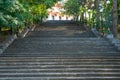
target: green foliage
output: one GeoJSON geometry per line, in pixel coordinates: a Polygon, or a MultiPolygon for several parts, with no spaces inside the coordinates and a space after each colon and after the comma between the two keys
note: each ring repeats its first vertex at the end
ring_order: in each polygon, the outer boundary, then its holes
{"type": "Polygon", "coordinates": [[[10,0],[12,1],[8,0],[1,0],[1,1],[0,5],[1,3],[0,8],[0,23],[1,27],[5,27],[9,26],[12,27],[21,26],[22,25],[24,20],[21,16],[26,10],[25,9],[22,4],[20,4],[18,0],[10,0]]]}
{"type": "Polygon", "coordinates": [[[61,0],[41,0],[41,3],[47,6],[45,7],[48,8],[49,8],[54,5],[54,3],[58,2],[59,1],[61,0]]]}
{"type": "Polygon", "coordinates": [[[64,7],[65,7],[66,13],[66,14],[75,16],[78,15],[79,15],[79,11],[80,7],[79,0],[68,0],[64,7]]]}
{"type": "Polygon", "coordinates": [[[44,4],[40,4],[38,5],[33,5],[32,8],[32,14],[34,15],[34,19],[36,22],[40,20],[41,23],[43,19],[47,16],[47,12],[46,7],[44,4]]]}
{"type": "Polygon", "coordinates": [[[7,29],[9,26],[9,29],[14,29],[10,31],[14,32],[12,31],[15,30],[16,30],[21,27],[29,27],[31,25],[36,23],[37,22],[42,22],[45,17],[46,19],[47,13],[47,8],[48,8],[54,5],[55,1],[56,2],[60,0],[0,0],[0,30],[6,27],[7,29]]]}
{"type": "MultiPolygon", "coordinates": [[[[50,2],[48,3],[49,0],[48,1],[43,0],[44,2],[42,2],[42,0],[40,1],[40,0],[29,0],[29,3],[27,2],[28,0],[0,0],[0,24],[1,26],[0,27],[8,27],[9,26],[9,27],[12,27],[14,28],[19,26],[24,26],[25,25],[25,23],[32,23],[33,22],[33,18],[34,18],[34,20],[38,20],[39,17],[42,17],[43,18],[43,17],[46,17],[47,14],[46,14],[46,5],[45,4],[47,4],[47,3],[49,4],[50,2]],[[44,3],[43,5],[42,3],[44,3]],[[19,2],[19,1],[21,1],[19,2]],[[21,2],[21,3],[20,2],[21,2]],[[36,4],[37,4],[37,5],[36,4]]],[[[51,2],[53,4],[53,2],[51,2]]]]}
{"type": "Polygon", "coordinates": [[[25,16],[27,20],[27,24],[29,22],[33,22],[34,20],[34,24],[35,23],[40,21],[41,23],[45,17],[46,19],[47,13],[47,8],[48,8],[54,5],[55,1],[56,2],[60,0],[28,0],[30,1],[26,0],[20,0],[20,1],[23,5],[24,3],[27,10],[27,14],[29,14],[25,16]],[[29,17],[28,18],[28,16],[29,16],[29,17]]]}
{"type": "Polygon", "coordinates": [[[43,4],[47,6],[45,7],[48,8],[54,5],[54,4],[53,0],[43,0],[43,4]]]}
{"type": "Polygon", "coordinates": [[[120,0],[118,0],[118,22],[120,25],[120,0]]]}

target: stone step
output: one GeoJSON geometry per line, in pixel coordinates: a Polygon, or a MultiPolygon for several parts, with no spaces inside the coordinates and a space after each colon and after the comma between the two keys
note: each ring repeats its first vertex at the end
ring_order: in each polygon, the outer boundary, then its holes
{"type": "Polygon", "coordinates": [[[74,72],[72,73],[79,72],[85,72],[83,73],[88,72],[96,72],[94,73],[100,72],[98,73],[103,72],[113,73],[116,72],[120,72],[120,69],[118,68],[111,68],[113,69],[109,68],[67,68],[69,69],[65,68],[67,69],[63,68],[56,68],[52,69],[54,68],[50,68],[38,69],[40,68],[30,69],[31,68],[27,69],[23,68],[25,69],[18,69],[14,68],[16,69],[11,69],[7,68],[9,69],[4,68],[2,69],[0,69],[0,73],[28,73],[32,72],[35,73],[39,72],[43,73],[52,72],[56,73],[55,72],[61,73],[59,72],[63,73],[61,72],[71,72],[69,73],[74,72]]]}
{"type": "Polygon", "coordinates": [[[34,36],[48,36],[46,35],[51,36],[61,35],[62,37],[62,35],[65,36],[70,35],[70,33],[67,31],[71,31],[72,36],[73,35],[80,35],[80,36],[85,35],[89,35],[93,36],[95,35],[91,32],[93,31],[80,30],[73,31],[71,30],[65,31],[67,30],[56,30],[48,31],[50,30],[46,31],[48,30],[44,31],[30,31],[27,36],[31,35],[34,36]],[[68,33],[69,33],[69,34],[68,35],[68,33]],[[72,34],[72,33],[73,33],[74,34],[72,34]],[[81,35],[81,34],[82,34],[83,35],[81,35]]]}
{"type": "Polygon", "coordinates": [[[26,46],[28,45],[28,46],[33,45],[34,46],[34,45],[40,45],[41,46],[41,45],[48,45],[49,46],[49,45],[53,45],[53,46],[59,46],[59,45],[62,46],[63,45],[64,46],[64,45],[69,46],[69,45],[75,46],[76,45],[76,46],[82,46],[83,45],[83,46],[93,46],[94,47],[94,46],[103,46],[104,47],[104,46],[111,47],[113,45],[109,44],[110,43],[100,42],[100,43],[97,43],[97,42],[92,42],[90,43],[90,42],[86,42],[84,41],[84,42],[59,42],[57,43],[57,42],[46,42],[44,41],[44,42],[38,42],[36,41],[35,43],[34,42],[31,42],[31,43],[23,43],[23,44],[18,43],[18,45],[16,45],[14,42],[13,45],[19,46],[19,45],[22,46],[22,45],[26,45],[26,46]],[[65,44],[63,45],[63,44],[65,44]],[[103,44],[103,45],[102,44],[103,44]]]}
{"type": "Polygon", "coordinates": [[[25,37],[30,38],[33,37],[34,38],[34,37],[46,38],[47,37],[47,38],[55,37],[58,38],[58,37],[67,37],[67,38],[73,38],[74,37],[74,38],[82,37],[82,38],[85,38],[88,37],[89,38],[89,37],[95,37],[96,36],[90,35],[90,34],[85,34],[85,35],[77,35],[77,34],[76,35],[70,36],[69,35],[65,35],[63,34],[63,35],[35,35],[35,36],[34,35],[29,35],[25,37]],[[64,35],[64,36],[63,35],[64,35]]]}
{"type": "Polygon", "coordinates": [[[90,44],[86,45],[82,44],[73,44],[75,43],[69,44],[50,44],[52,43],[48,44],[43,44],[45,43],[41,44],[43,43],[39,44],[35,44],[31,46],[30,45],[32,44],[26,44],[13,46],[16,44],[9,46],[10,47],[6,50],[17,50],[15,49],[22,50],[28,50],[32,48],[35,49],[44,49],[42,50],[46,49],[51,50],[49,49],[53,50],[52,49],[58,50],[58,49],[63,50],[67,49],[65,50],[73,48],[72,50],[74,51],[74,49],[77,50],[82,50],[86,49],[90,50],[88,49],[95,50],[109,50],[109,49],[113,50],[114,49],[115,51],[115,47],[113,46],[111,46],[108,44],[103,45],[99,44],[92,44],[94,45],[90,44]]]}
{"type": "Polygon", "coordinates": [[[29,79],[33,80],[37,78],[37,79],[56,80],[72,80],[70,79],[77,80],[82,79],[93,80],[97,79],[98,80],[107,80],[105,79],[112,80],[119,80],[120,72],[120,68],[119,70],[120,64],[120,58],[118,57],[110,57],[104,58],[106,57],[101,58],[97,58],[93,57],[94,58],[86,57],[75,57],[77,58],[71,57],[51,57],[17,57],[19,58],[13,57],[1,57],[0,60],[0,73],[3,73],[1,74],[0,75],[0,80],[17,80],[21,79],[24,80],[29,79]],[[5,61],[5,63],[1,63],[4,61],[5,61]],[[65,64],[68,63],[70,64],[65,64]],[[33,61],[35,62],[32,62],[33,61]],[[43,63],[45,64],[42,64],[43,63]]]}
{"type": "Polygon", "coordinates": [[[93,37],[89,38],[79,38],[81,37],[76,38],[72,37],[74,38],[70,37],[72,38],[62,37],[57,38],[53,37],[49,37],[51,38],[47,37],[39,38],[40,37],[29,38],[26,37],[21,39],[16,39],[22,41],[26,40],[29,41],[29,40],[34,41],[34,40],[37,41],[35,40],[39,41],[48,40],[46,41],[51,41],[55,40],[60,41],[90,41],[88,40],[93,41],[95,41],[98,40],[96,41],[105,40],[104,38],[91,38],[93,37]]]}
{"type": "Polygon", "coordinates": [[[100,39],[100,40],[97,38],[76,38],[78,39],[70,38],[71,39],[67,38],[58,38],[60,39],[54,38],[49,38],[51,39],[46,38],[42,39],[44,38],[33,38],[30,40],[29,38],[25,38],[21,43],[21,39],[19,40],[14,41],[12,45],[10,46],[9,47],[5,52],[5,53],[9,53],[10,52],[14,53],[19,52],[17,53],[26,52],[31,52],[29,53],[33,52],[31,53],[36,52],[48,52],[46,51],[53,53],[57,52],[60,53],[58,52],[63,53],[61,52],[66,53],[66,52],[70,53],[72,52],[79,53],[83,53],[81,52],[90,53],[88,52],[92,53],[101,52],[101,53],[105,52],[116,53],[117,51],[111,44],[104,39],[100,39]],[[79,41],[80,40],[82,41],[79,41]],[[24,44],[21,44],[22,43],[24,44]]]}
{"type": "Polygon", "coordinates": [[[70,65],[66,64],[50,64],[52,65],[46,64],[42,64],[44,65],[38,64],[33,65],[35,64],[31,65],[33,64],[28,65],[30,64],[23,65],[25,64],[21,65],[23,64],[19,65],[16,65],[12,64],[14,65],[9,65],[9,67],[6,63],[6,65],[0,65],[0,69],[13,68],[42,68],[40,69],[45,68],[119,68],[120,66],[120,64],[79,64],[73,65],[75,64],[68,64],[70,65]]]}
{"type": "Polygon", "coordinates": [[[83,30],[85,31],[81,30],[73,30],[75,31],[71,30],[54,30],[50,31],[32,31],[28,33],[26,37],[97,37],[91,32],[93,31],[87,31],[83,30]]]}
{"type": "Polygon", "coordinates": [[[115,76],[107,77],[109,76],[103,77],[96,77],[93,76],[89,77],[2,77],[0,80],[22,80],[20,79],[25,80],[120,80],[120,77],[113,77],[115,76]]]}
{"type": "Polygon", "coordinates": [[[25,69],[29,68],[27,69],[32,68],[30,69],[35,68],[39,68],[44,69],[48,68],[46,69],[51,68],[49,69],[53,68],[51,69],[58,68],[119,68],[120,66],[119,62],[118,64],[109,64],[105,63],[107,64],[102,63],[98,64],[94,63],[95,64],[91,63],[90,65],[90,63],[76,64],[59,64],[61,63],[57,64],[34,64],[36,63],[32,64],[33,63],[29,64],[19,64],[13,63],[9,64],[5,63],[7,64],[2,64],[0,65],[0,69],[8,69],[6,68],[10,69],[14,69],[12,68],[18,69],[16,68],[20,69],[25,68],[23,69],[27,68],[25,69]]]}
{"type": "Polygon", "coordinates": [[[77,77],[93,77],[91,76],[98,77],[103,77],[104,74],[104,77],[109,77],[107,76],[111,77],[109,76],[113,77],[116,76],[114,77],[119,77],[120,76],[120,72],[111,72],[113,73],[105,72],[99,72],[101,73],[97,72],[98,73],[92,72],[71,72],[73,73],[64,72],[58,73],[60,72],[48,72],[44,73],[39,72],[35,73],[4,73],[0,74],[0,77],[68,77],[72,76],[77,77]]]}
{"type": "Polygon", "coordinates": [[[111,62],[113,63],[107,62],[98,62],[100,63],[96,62],[56,62],[58,61],[54,62],[56,61],[51,62],[47,61],[49,62],[40,62],[42,61],[36,62],[35,61],[27,62],[29,61],[25,62],[20,62],[16,61],[16,62],[9,61],[3,62],[3,60],[0,64],[0,66],[5,66],[6,64],[9,65],[14,65],[12,66],[19,65],[60,65],[58,64],[63,65],[63,64],[66,65],[79,65],[77,64],[86,65],[84,64],[90,65],[88,64],[95,65],[101,64],[106,65],[104,64],[110,65],[108,64],[112,65],[110,64],[114,65],[117,64],[115,65],[120,65],[120,63],[118,62],[111,62]]]}
{"type": "MultiPolygon", "coordinates": [[[[102,44],[103,43],[103,44],[110,44],[109,42],[106,41],[101,41],[99,40],[99,41],[90,41],[88,40],[86,41],[84,40],[84,41],[66,41],[64,40],[64,41],[58,41],[56,40],[56,41],[54,40],[53,41],[47,41],[48,40],[40,41],[40,40],[34,40],[33,42],[32,40],[30,41],[30,40],[27,41],[27,40],[25,42],[23,40],[22,43],[24,43],[24,44],[33,44],[34,45],[34,44],[49,44],[50,45],[50,44],[61,44],[62,45],[62,44],[72,44],[72,43],[81,45],[81,44],[88,44],[89,45],[89,44],[102,44]],[[98,43],[99,42],[99,43],[98,43]]],[[[22,45],[20,44],[21,41],[18,40],[18,41],[15,41],[14,44],[18,43],[19,45],[22,45]],[[18,42],[19,42],[19,43],[18,42]]]]}
{"type": "Polygon", "coordinates": [[[101,43],[95,42],[90,42],[92,43],[88,42],[75,42],[77,41],[73,42],[69,42],[69,41],[67,42],[61,41],[57,43],[58,42],[47,42],[43,41],[42,43],[42,41],[38,42],[36,41],[35,43],[33,42],[30,43],[28,42],[25,43],[25,41],[22,45],[18,40],[19,43],[15,42],[13,42],[13,44],[9,46],[9,47],[5,52],[5,53],[9,53],[10,52],[14,53],[18,52],[19,53],[24,52],[22,53],[27,52],[31,52],[29,53],[34,52],[41,52],[41,53],[45,52],[49,52],[53,53],[57,52],[60,53],[58,52],[63,53],[61,52],[66,53],[66,52],[70,53],[72,52],[79,53],[83,53],[81,52],[90,53],[88,52],[94,53],[103,52],[103,53],[105,52],[116,53],[117,51],[110,43],[106,42],[99,42],[101,43]]]}
{"type": "Polygon", "coordinates": [[[26,44],[28,42],[26,41],[31,42],[37,42],[35,41],[40,42],[63,42],[61,41],[68,42],[66,41],[71,42],[91,42],[89,41],[94,42],[92,41],[99,42],[108,42],[108,41],[104,39],[94,38],[90,39],[92,38],[25,38],[21,39],[17,39],[13,42],[22,41],[24,42],[24,40],[26,44]]]}
{"type": "Polygon", "coordinates": [[[85,55],[90,56],[94,57],[93,56],[95,57],[100,56],[104,57],[103,56],[107,57],[108,56],[112,57],[111,56],[115,57],[116,56],[120,56],[119,52],[115,52],[111,53],[107,52],[108,53],[105,52],[101,54],[102,53],[98,53],[94,54],[96,53],[93,54],[93,51],[92,53],[88,53],[82,54],[84,53],[78,54],[21,54],[17,53],[19,54],[13,54],[15,53],[11,54],[7,53],[9,54],[0,55],[3,57],[10,57],[8,56],[13,57],[54,57],[52,56],[57,57],[68,57],[66,56],[70,57],[74,56],[73,57],[81,56],[84,57],[87,56],[85,55]]]}
{"type": "Polygon", "coordinates": [[[76,52],[73,50],[65,50],[59,51],[61,50],[54,50],[56,51],[50,50],[47,51],[43,50],[45,51],[41,50],[37,50],[35,49],[31,50],[27,49],[29,50],[9,50],[5,52],[2,54],[1,53],[1,57],[3,55],[9,54],[7,55],[29,55],[27,56],[32,55],[42,55],[40,56],[45,55],[55,55],[53,56],[58,55],[64,55],[62,56],[66,55],[70,56],[68,55],[78,55],[78,56],[82,55],[80,56],[85,55],[87,56],[90,55],[88,56],[93,55],[97,55],[101,54],[101,57],[103,55],[107,55],[111,54],[116,55],[120,55],[119,52],[118,52],[114,50],[110,50],[110,52],[105,50],[101,51],[99,50],[95,51],[97,50],[90,50],[92,51],[86,50],[87,51],[83,50],[80,50],[82,51],[78,50],[76,52]],[[20,52],[17,52],[18,51],[20,52]]]}
{"type": "Polygon", "coordinates": [[[67,44],[72,45],[102,45],[100,46],[104,45],[102,46],[106,45],[110,45],[111,47],[111,44],[107,41],[103,39],[88,39],[84,38],[86,39],[81,38],[83,39],[76,38],[78,39],[69,38],[71,39],[67,38],[68,39],[64,38],[66,39],[62,38],[63,39],[59,38],[58,39],[56,38],[52,39],[54,38],[50,39],[52,38],[48,39],[50,38],[38,38],[40,39],[36,38],[38,39],[34,38],[30,39],[28,38],[24,38],[26,39],[21,40],[23,39],[15,40],[13,43],[13,45],[17,45],[15,46],[20,45],[20,46],[24,44],[26,45],[26,44],[29,45],[37,45],[35,44],[39,45],[37,44],[42,45],[42,44],[45,45],[43,44],[50,45],[56,45],[54,44],[59,45],[63,45],[64,44],[69,45],[67,44]],[[21,44],[22,42],[23,44],[21,44]]]}
{"type": "Polygon", "coordinates": [[[63,42],[58,43],[60,42],[56,43],[48,42],[40,42],[36,43],[38,42],[32,43],[26,43],[20,44],[23,42],[16,44],[17,43],[12,43],[14,44],[9,46],[11,47],[15,47],[13,48],[20,47],[21,47],[21,48],[25,46],[28,47],[32,47],[32,46],[36,47],[46,47],[44,46],[48,47],[46,46],[50,47],[49,46],[53,47],[51,46],[55,47],[53,46],[60,47],[66,47],[67,49],[68,45],[70,47],[74,46],[72,47],[82,47],[80,48],[85,47],[91,47],[92,46],[94,48],[100,48],[104,47],[102,48],[109,47],[107,48],[111,47],[115,47],[114,46],[108,43],[102,43],[104,42],[99,43],[95,42],[91,43],[93,42],[89,43],[91,42],[67,42],[69,43],[63,42]],[[33,45],[31,46],[29,45],[33,45]],[[16,45],[17,46],[15,46],[15,45],[16,45]]]}
{"type": "Polygon", "coordinates": [[[101,56],[105,56],[108,55],[108,56],[113,54],[114,55],[112,56],[117,55],[115,56],[120,55],[119,52],[116,52],[112,50],[109,50],[112,52],[106,51],[100,51],[99,49],[99,53],[97,50],[97,53],[94,49],[94,51],[85,50],[87,51],[77,51],[79,52],[75,51],[77,52],[72,51],[72,52],[68,50],[62,51],[57,50],[59,51],[50,51],[50,49],[48,53],[48,51],[39,52],[42,50],[28,50],[30,51],[22,50],[11,50],[7,51],[0,56],[6,55],[6,56],[10,55],[13,56],[11,55],[16,56],[23,56],[21,55],[25,56],[29,55],[27,56],[33,56],[31,55],[36,56],[40,56],[38,57],[43,56],[51,56],[52,58],[52,55],[57,56],[68,56],[66,55],[71,56],[78,56],[76,55],[81,56],[86,56],[84,55],[89,56],[98,56],[96,55],[100,56],[101,53],[101,56]],[[20,51],[17,53],[15,52],[20,51]]]}
{"type": "Polygon", "coordinates": [[[15,63],[15,65],[18,64],[23,64],[21,63],[26,64],[44,64],[42,65],[46,64],[50,65],[55,64],[119,64],[120,62],[119,63],[120,59],[102,59],[104,60],[98,59],[76,59],[72,58],[68,59],[56,59],[58,58],[54,59],[48,57],[48,59],[44,58],[41,59],[41,58],[34,59],[34,57],[29,58],[31,57],[23,57],[19,58],[21,57],[16,58],[12,57],[11,58],[7,57],[3,57],[5,58],[1,58],[0,61],[1,63],[0,64],[7,64],[5,63],[10,64],[15,63]],[[12,58],[14,59],[11,59],[12,58]]]}
{"type": "Polygon", "coordinates": [[[17,61],[18,60],[22,61],[26,60],[30,61],[33,60],[37,61],[35,60],[40,61],[84,61],[82,62],[87,61],[109,61],[107,62],[116,61],[120,61],[120,57],[118,56],[114,56],[116,57],[112,56],[106,56],[108,57],[102,56],[103,57],[99,56],[96,57],[92,56],[88,56],[82,57],[84,56],[80,56],[72,57],[74,56],[71,57],[67,56],[69,57],[62,56],[64,57],[54,57],[56,56],[50,57],[4,57],[0,56],[0,61],[4,60],[8,60],[9,61],[13,60],[17,61]]]}

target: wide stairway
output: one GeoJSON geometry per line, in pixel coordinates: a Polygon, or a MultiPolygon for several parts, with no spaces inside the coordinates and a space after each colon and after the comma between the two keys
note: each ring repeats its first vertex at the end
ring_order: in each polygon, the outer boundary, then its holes
{"type": "Polygon", "coordinates": [[[71,21],[47,21],[47,22],[40,26],[36,27],[34,31],[30,31],[24,38],[20,39],[16,39],[4,52],[0,57],[0,80],[120,80],[120,52],[115,49],[105,38],[97,37],[90,31],[85,29],[82,25],[79,26],[73,22],[71,21]]]}

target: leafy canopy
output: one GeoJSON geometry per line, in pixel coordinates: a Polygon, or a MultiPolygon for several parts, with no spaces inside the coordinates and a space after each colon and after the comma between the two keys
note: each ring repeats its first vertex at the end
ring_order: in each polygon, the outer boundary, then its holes
{"type": "Polygon", "coordinates": [[[80,7],[79,0],[68,0],[64,7],[65,7],[66,13],[69,15],[74,15],[72,16],[79,15],[79,9],[80,7]]]}

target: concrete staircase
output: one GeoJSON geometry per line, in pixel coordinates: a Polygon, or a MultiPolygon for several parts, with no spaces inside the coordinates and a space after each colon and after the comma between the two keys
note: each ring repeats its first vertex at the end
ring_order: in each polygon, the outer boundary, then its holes
{"type": "Polygon", "coordinates": [[[25,38],[21,39],[16,39],[6,50],[0,57],[0,80],[120,80],[120,52],[115,49],[106,39],[97,37],[90,31],[86,31],[83,27],[77,26],[75,23],[67,21],[69,22],[62,21],[60,22],[57,21],[55,22],[48,21],[50,22],[45,22],[47,23],[43,25],[45,27],[38,27],[33,31],[29,32],[27,36],[25,38]]]}

